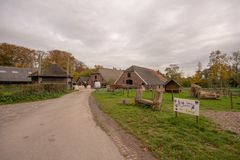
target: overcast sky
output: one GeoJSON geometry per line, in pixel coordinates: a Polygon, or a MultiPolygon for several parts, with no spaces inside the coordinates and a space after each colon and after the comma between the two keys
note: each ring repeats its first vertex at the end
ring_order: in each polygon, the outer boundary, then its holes
{"type": "Polygon", "coordinates": [[[75,57],[91,67],[95,64],[99,64],[105,67],[116,67],[124,69],[133,64],[163,71],[165,67],[172,63],[179,64],[183,71],[188,75],[192,74],[196,70],[197,62],[201,61],[205,67],[207,65],[209,53],[213,50],[219,50],[230,53],[240,49],[240,0],[151,0],[47,0],[0,0],[0,42],[12,43],[35,49],[46,50],[59,49],[71,52],[75,57]]]}

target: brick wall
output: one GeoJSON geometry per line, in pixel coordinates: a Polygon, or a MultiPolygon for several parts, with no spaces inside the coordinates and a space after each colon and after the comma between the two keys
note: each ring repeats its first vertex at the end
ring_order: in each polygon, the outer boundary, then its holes
{"type": "Polygon", "coordinates": [[[106,84],[106,83],[101,75],[102,74],[96,73],[92,74],[91,74],[89,79],[88,84],[92,86],[90,87],[94,87],[94,82],[98,81],[99,82],[100,82],[102,86],[106,84]]]}
{"type": "Polygon", "coordinates": [[[141,86],[144,82],[135,72],[128,72],[125,71],[117,81],[115,84],[122,85],[127,85],[127,80],[132,80],[133,84],[131,84],[135,87],[141,86]],[[128,74],[130,73],[130,77],[128,77],[128,74]]]}

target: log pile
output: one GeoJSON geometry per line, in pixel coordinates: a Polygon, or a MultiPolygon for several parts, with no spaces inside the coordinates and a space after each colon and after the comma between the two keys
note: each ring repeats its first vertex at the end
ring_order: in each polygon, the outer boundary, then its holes
{"type": "Polygon", "coordinates": [[[190,95],[193,97],[199,98],[202,99],[219,99],[220,97],[220,95],[215,92],[211,91],[203,91],[201,87],[201,86],[194,84],[191,85],[190,95]]]}
{"type": "Polygon", "coordinates": [[[200,91],[199,96],[200,99],[219,99],[220,97],[220,95],[214,92],[204,91],[200,91]]]}

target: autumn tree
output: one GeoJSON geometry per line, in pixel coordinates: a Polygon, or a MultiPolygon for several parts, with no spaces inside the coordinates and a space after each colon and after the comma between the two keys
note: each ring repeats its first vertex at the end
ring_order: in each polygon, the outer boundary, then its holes
{"type": "Polygon", "coordinates": [[[178,64],[170,64],[168,68],[167,66],[166,70],[165,68],[166,76],[168,79],[173,79],[179,82],[181,80],[182,72],[181,73],[180,68],[178,64]]]}
{"type": "Polygon", "coordinates": [[[227,84],[228,79],[233,76],[234,72],[230,64],[231,57],[226,54],[221,52],[222,51],[217,50],[210,53],[209,60],[209,77],[210,81],[213,85],[217,85],[217,84],[221,87],[226,86],[227,84]]]}
{"type": "Polygon", "coordinates": [[[70,74],[72,74],[73,78],[76,80],[87,67],[82,61],[80,61],[74,57],[71,53],[65,51],[57,50],[51,50],[53,51],[49,51],[47,55],[43,60],[43,67],[47,67],[49,64],[54,63],[58,64],[61,67],[66,71],[69,71],[70,74]]]}
{"type": "Polygon", "coordinates": [[[47,56],[46,57],[43,61],[43,66],[46,67],[50,64],[52,63],[56,63],[57,64],[65,70],[67,71],[68,69],[69,73],[72,73],[73,72],[75,68],[74,69],[75,65],[75,59],[72,55],[71,53],[65,51],[57,50],[51,50],[53,51],[49,51],[47,56]]]}
{"type": "Polygon", "coordinates": [[[75,59],[74,61],[74,65],[75,71],[79,73],[85,70],[86,68],[87,70],[87,67],[83,62],[78,60],[79,59],[75,59]]]}
{"type": "Polygon", "coordinates": [[[240,87],[240,50],[235,52],[232,54],[232,61],[234,70],[236,74],[232,78],[230,83],[234,85],[232,86],[236,86],[239,85],[240,87]]]}
{"type": "Polygon", "coordinates": [[[198,66],[196,71],[192,79],[192,83],[196,84],[201,85],[202,81],[202,70],[201,72],[202,68],[202,63],[200,62],[198,62],[198,66]]]}
{"type": "Polygon", "coordinates": [[[33,68],[35,63],[37,60],[37,55],[34,51],[34,50],[19,46],[5,43],[1,43],[0,46],[0,65],[5,66],[22,67],[26,67],[33,68]]]}

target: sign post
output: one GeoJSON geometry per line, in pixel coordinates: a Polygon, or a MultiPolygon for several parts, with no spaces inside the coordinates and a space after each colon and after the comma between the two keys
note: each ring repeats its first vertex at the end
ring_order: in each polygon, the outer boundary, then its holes
{"type": "Polygon", "coordinates": [[[174,109],[176,117],[177,117],[177,112],[182,113],[188,114],[196,116],[196,121],[198,124],[199,118],[199,111],[200,101],[196,100],[190,100],[186,99],[174,98],[174,109]]]}

